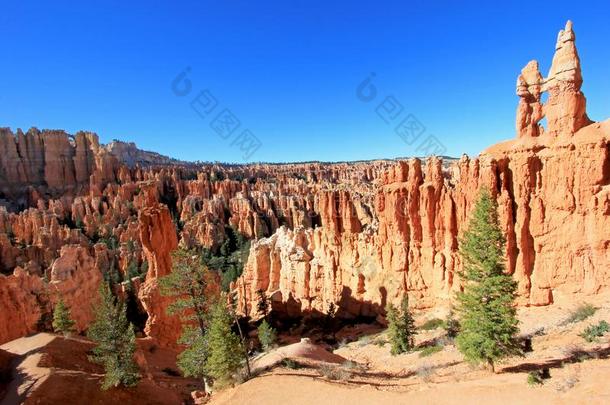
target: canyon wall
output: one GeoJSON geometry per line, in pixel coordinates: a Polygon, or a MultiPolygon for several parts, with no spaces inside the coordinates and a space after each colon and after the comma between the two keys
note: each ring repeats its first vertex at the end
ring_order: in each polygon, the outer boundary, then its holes
{"type": "Polygon", "coordinates": [[[499,204],[499,216],[507,238],[506,267],[519,283],[519,305],[547,305],[559,300],[597,293],[610,287],[610,121],[592,123],[587,116],[580,65],[572,26],[570,22],[559,35],[551,70],[546,79],[540,74],[537,61],[529,62],[518,77],[517,138],[488,148],[476,159],[378,160],[369,162],[226,165],[209,163],[185,164],[137,150],[130,144],[99,145],[97,135],[83,131],[71,136],[62,131],[0,131],[0,280],[0,343],[48,328],[53,306],[61,296],[70,308],[79,333],[85,330],[92,318],[91,308],[101,282],[112,283],[118,295],[133,297],[139,332],[155,339],[162,346],[174,346],[181,329],[178,320],[165,314],[169,299],[160,295],[158,280],[172,271],[171,252],[178,247],[210,250],[217,255],[235,233],[252,241],[242,275],[232,283],[240,313],[256,318],[259,291],[270,297],[276,315],[291,317],[327,312],[332,302],[340,317],[379,317],[388,302],[397,302],[407,293],[416,308],[447,306],[461,287],[459,241],[481,186],[489,188],[499,204]],[[550,94],[546,103],[541,99],[544,92],[550,94]],[[546,116],[548,128],[539,124],[546,116]]]}
{"type": "Polygon", "coordinates": [[[404,294],[409,294],[411,304],[418,308],[448,306],[461,285],[458,274],[462,267],[458,253],[459,238],[480,188],[488,187],[499,202],[500,218],[507,237],[507,269],[518,280],[520,305],[548,305],[558,297],[579,293],[592,294],[610,286],[610,122],[592,124],[586,113],[586,101],[581,91],[582,77],[572,24],[568,22],[559,35],[549,77],[543,80],[536,61],[529,62],[517,79],[517,94],[520,98],[516,122],[518,139],[490,147],[476,159],[463,158],[447,171],[436,157],[423,163],[417,159],[399,163],[384,176],[376,194],[373,226],[364,226],[353,193],[321,193],[317,198],[322,227],[317,229],[280,230],[272,237],[254,243],[244,274],[236,283],[241,312],[257,318],[256,307],[260,290],[270,297],[276,310],[294,316],[303,313],[326,312],[331,303],[337,305],[342,316],[373,316],[381,312],[388,302],[398,303],[404,294]],[[548,103],[542,104],[542,92],[549,92],[548,103]],[[547,130],[538,123],[545,117],[549,120],[547,130]]]}

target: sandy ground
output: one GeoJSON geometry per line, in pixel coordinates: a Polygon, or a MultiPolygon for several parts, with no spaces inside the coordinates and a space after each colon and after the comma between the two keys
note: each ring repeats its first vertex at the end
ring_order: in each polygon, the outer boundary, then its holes
{"type": "MultiPolygon", "coordinates": [[[[610,321],[610,296],[587,299],[599,309],[594,315],[583,321],[566,324],[565,320],[580,302],[574,300],[549,307],[519,309],[521,332],[532,336],[533,351],[522,357],[509,359],[497,366],[497,373],[465,363],[461,355],[451,343],[446,344],[442,350],[424,358],[417,352],[394,356],[390,354],[385,333],[371,335],[342,347],[334,352],[349,361],[341,366],[332,365],[345,371],[340,377],[332,379],[323,370],[323,362],[305,364],[301,369],[290,369],[280,365],[239,386],[214,394],[210,403],[214,405],[227,404],[393,404],[403,403],[434,404],[610,404],[610,358],[610,333],[593,343],[588,343],[579,335],[585,327],[604,319],[610,321]],[[527,384],[528,372],[548,368],[551,376],[543,385],[531,386],[527,384]]],[[[424,346],[443,336],[442,329],[420,332],[415,343],[424,346]]],[[[267,359],[279,357],[279,352],[268,353],[267,359]]],[[[294,350],[287,346],[283,356],[294,350]]]]}
{"type": "Polygon", "coordinates": [[[8,386],[6,395],[0,404],[7,405],[22,403],[25,399],[29,392],[33,391],[39,387],[50,375],[50,369],[37,366],[42,356],[40,349],[55,339],[53,335],[41,333],[34,336],[21,338],[2,345],[0,348],[8,352],[19,356],[13,362],[13,379],[8,386]]]}
{"type": "Polygon", "coordinates": [[[68,405],[113,404],[129,405],[134,404],[181,404],[190,398],[190,391],[200,388],[200,381],[182,378],[177,375],[174,351],[157,348],[145,339],[139,339],[136,355],[143,377],[136,388],[112,388],[103,392],[100,387],[104,371],[102,367],[89,361],[88,356],[93,344],[86,339],[75,337],[68,339],[54,335],[42,333],[33,336],[15,340],[0,347],[8,352],[18,355],[13,364],[13,376],[1,405],[26,404],[64,404],[68,405]]]}

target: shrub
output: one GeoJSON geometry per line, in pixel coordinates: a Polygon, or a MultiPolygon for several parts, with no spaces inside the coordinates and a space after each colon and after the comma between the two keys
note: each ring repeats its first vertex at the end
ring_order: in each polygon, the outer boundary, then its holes
{"type": "Polygon", "coordinates": [[[284,358],[282,361],[282,365],[287,368],[296,370],[302,368],[301,364],[294,360],[289,358],[284,358]]]}
{"type": "Polygon", "coordinates": [[[276,332],[274,328],[270,326],[270,325],[265,318],[258,328],[258,337],[261,344],[264,350],[269,350],[274,344],[276,342],[277,336],[276,332]]]}
{"type": "Polygon", "coordinates": [[[400,309],[396,309],[393,305],[389,304],[387,310],[389,338],[391,345],[391,354],[396,355],[407,352],[413,349],[414,345],[414,337],[417,332],[414,324],[414,320],[410,312],[408,304],[408,297],[406,294],[402,299],[400,309]]]}
{"type": "Polygon", "coordinates": [[[53,319],[52,323],[53,329],[56,333],[61,333],[66,336],[72,333],[74,328],[75,321],[71,317],[69,308],[65,305],[64,300],[60,298],[57,304],[54,309],[53,314],[53,319]]]}
{"type": "Polygon", "coordinates": [[[422,349],[419,354],[419,357],[427,357],[435,353],[439,352],[443,350],[443,346],[439,345],[432,345],[434,346],[429,346],[422,349]]]}
{"type": "Polygon", "coordinates": [[[356,362],[351,360],[347,360],[342,364],[342,368],[346,370],[350,370],[355,371],[362,369],[362,366],[356,362]]]}
{"type": "Polygon", "coordinates": [[[610,330],[610,325],[605,320],[601,320],[597,325],[589,325],[579,336],[583,337],[587,342],[593,342],[610,330]]]}
{"type": "Polygon", "coordinates": [[[459,321],[455,317],[453,311],[450,311],[446,319],[443,324],[443,327],[448,338],[453,339],[457,336],[460,330],[460,325],[459,321]]]}
{"type": "Polygon", "coordinates": [[[573,323],[582,321],[588,318],[594,314],[599,309],[590,304],[586,303],[582,304],[570,314],[570,316],[566,319],[565,324],[573,323]]]}
{"type": "Polygon", "coordinates": [[[337,381],[338,380],[345,381],[351,378],[351,374],[348,370],[329,364],[325,363],[320,366],[319,371],[321,375],[331,380],[337,381]]]}
{"type": "Polygon", "coordinates": [[[359,347],[363,347],[371,343],[371,337],[368,335],[364,335],[366,336],[362,336],[359,340],[358,338],[358,345],[359,347]]]}
{"type": "Polygon", "coordinates": [[[429,364],[425,363],[421,365],[416,369],[416,374],[425,382],[429,382],[434,374],[434,367],[429,364]]]}
{"type": "Polygon", "coordinates": [[[532,371],[528,373],[527,380],[528,385],[531,386],[542,385],[543,381],[541,373],[538,371],[532,371]]]}
{"type": "Polygon", "coordinates": [[[372,343],[377,346],[380,347],[384,347],[388,342],[388,340],[382,337],[377,337],[372,343]]]}
{"type": "Polygon", "coordinates": [[[422,325],[418,328],[421,330],[427,330],[425,331],[434,330],[444,326],[445,322],[443,320],[438,318],[434,318],[427,321],[422,325]]]}

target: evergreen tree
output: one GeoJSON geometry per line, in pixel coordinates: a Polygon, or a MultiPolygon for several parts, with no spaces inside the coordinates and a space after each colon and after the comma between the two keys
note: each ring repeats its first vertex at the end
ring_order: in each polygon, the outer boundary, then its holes
{"type": "Polygon", "coordinates": [[[443,327],[446,333],[446,336],[452,339],[454,339],[457,335],[459,333],[460,327],[459,321],[455,318],[454,313],[452,308],[448,314],[444,322],[443,327]]]}
{"type": "Polygon", "coordinates": [[[497,203],[488,190],[483,189],[476,204],[467,230],[460,241],[459,251],[463,259],[464,270],[461,276],[466,282],[463,292],[457,294],[461,328],[457,338],[457,346],[468,361],[475,363],[486,362],[494,371],[494,363],[503,358],[521,352],[515,338],[518,331],[518,324],[514,302],[517,285],[510,275],[505,274],[504,255],[505,240],[498,221],[497,203]]]}
{"type": "Polygon", "coordinates": [[[257,305],[257,309],[258,313],[262,314],[264,319],[266,320],[268,315],[269,309],[269,302],[263,290],[259,289],[257,292],[258,300],[257,305]]]}
{"type": "Polygon", "coordinates": [[[198,328],[201,335],[205,334],[206,324],[206,314],[208,306],[208,286],[209,274],[199,255],[195,251],[179,249],[172,254],[172,272],[166,276],[160,279],[160,286],[162,295],[175,298],[168,308],[169,315],[179,315],[184,323],[188,325],[194,325],[198,328]]]}
{"type": "Polygon", "coordinates": [[[168,308],[168,313],[172,315],[179,315],[183,324],[183,330],[179,342],[187,348],[178,356],[178,366],[186,376],[201,378],[206,378],[205,364],[207,359],[207,349],[206,330],[208,323],[208,313],[210,302],[208,283],[210,275],[204,263],[203,256],[194,251],[180,249],[174,252],[172,256],[172,273],[160,279],[161,294],[175,298],[168,308]]]}
{"type": "Polygon", "coordinates": [[[103,365],[105,369],[105,374],[101,388],[106,389],[120,385],[133,386],[138,383],[139,377],[138,368],[134,360],[134,355],[136,347],[134,329],[132,324],[128,322],[126,313],[125,306],[115,298],[107,285],[101,285],[100,290],[100,303],[95,309],[95,320],[87,332],[88,337],[96,343],[91,360],[103,365]]]}
{"type": "Polygon", "coordinates": [[[212,308],[211,313],[210,324],[206,335],[208,347],[208,355],[205,367],[207,374],[213,377],[217,386],[223,386],[230,382],[233,376],[240,368],[244,356],[241,343],[239,338],[232,330],[233,319],[225,302],[222,298],[212,308]]]}
{"type": "Polygon", "coordinates": [[[328,334],[328,332],[332,332],[334,337],[335,328],[336,322],[336,307],[335,305],[332,301],[329,305],[327,312],[324,317],[323,324],[323,328],[328,334]]]}
{"type": "Polygon", "coordinates": [[[265,350],[269,350],[273,345],[276,342],[277,336],[275,329],[268,323],[265,318],[258,328],[258,337],[261,344],[265,350]]]}
{"type": "Polygon", "coordinates": [[[209,352],[208,347],[207,335],[200,333],[199,329],[195,328],[186,328],[183,332],[178,342],[187,348],[179,354],[177,358],[177,364],[185,377],[190,377],[206,379],[207,375],[205,368],[207,361],[209,352]]]}
{"type": "Polygon", "coordinates": [[[128,264],[127,271],[127,278],[130,282],[132,280],[131,279],[140,276],[138,263],[134,260],[133,260],[128,264]]]}
{"type": "Polygon", "coordinates": [[[392,304],[389,304],[387,310],[387,314],[389,337],[391,345],[391,354],[396,355],[410,351],[414,348],[414,337],[417,332],[415,327],[414,320],[408,306],[408,297],[406,293],[401,302],[400,309],[396,309],[392,304]]]}
{"type": "Polygon", "coordinates": [[[62,298],[60,298],[54,309],[53,314],[53,323],[52,321],[53,330],[57,333],[61,333],[67,336],[68,335],[73,332],[73,329],[75,322],[71,317],[70,311],[65,304],[62,298]]]}

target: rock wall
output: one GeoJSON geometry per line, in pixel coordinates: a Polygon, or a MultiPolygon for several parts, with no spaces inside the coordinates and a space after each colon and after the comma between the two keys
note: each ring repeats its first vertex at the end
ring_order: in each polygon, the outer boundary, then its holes
{"type": "Polygon", "coordinates": [[[149,266],[145,283],[139,288],[138,296],[148,316],[145,328],[146,335],[155,338],[157,342],[163,346],[175,346],[182,330],[180,318],[168,315],[167,308],[172,302],[170,298],[162,296],[160,292],[159,279],[171,272],[171,252],[177,248],[177,242],[176,231],[167,207],[163,205],[158,206],[147,208],[141,211],[139,219],[140,223],[140,238],[149,266]]]}
{"type": "Polygon", "coordinates": [[[520,100],[517,115],[517,140],[502,143],[485,150],[478,159],[463,158],[447,170],[436,157],[424,163],[416,159],[399,163],[387,172],[378,188],[372,219],[358,211],[355,194],[346,192],[330,198],[324,193],[316,194],[316,208],[320,213],[322,227],[317,229],[278,230],[276,235],[254,243],[243,275],[234,286],[239,295],[240,311],[255,318],[259,289],[271,297],[276,310],[289,316],[326,311],[331,303],[338,305],[342,316],[372,316],[381,312],[388,302],[398,303],[405,293],[410,295],[412,304],[419,308],[448,305],[461,284],[458,275],[461,265],[458,253],[459,239],[479,190],[483,185],[490,189],[499,202],[500,218],[507,236],[507,268],[519,283],[519,305],[548,305],[559,296],[595,293],[610,286],[610,121],[594,124],[587,118],[584,97],[580,91],[582,79],[572,24],[560,32],[549,77],[543,80],[536,61],[529,62],[518,77],[517,90],[520,100]],[[549,91],[549,100],[545,106],[540,100],[543,91],[549,91]],[[546,131],[538,123],[546,115],[549,127],[546,131]]]}
{"type": "Polygon", "coordinates": [[[379,316],[388,302],[398,302],[405,292],[419,309],[448,304],[461,285],[458,275],[461,265],[458,250],[460,236],[481,186],[488,187],[499,201],[499,213],[507,238],[507,268],[519,283],[519,305],[546,305],[574,294],[594,294],[610,286],[610,243],[610,122],[590,123],[586,115],[580,66],[570,22],[560,34],[551,72],[544,80],[534,60],[521,71],[518,81],[517,139],[490,147],[476,159],[380,160],[367,162],[233,165],[165,163],[156,156],[136,153],[131,145],[116,142],[112,148],[100,146],[96,135],[83,131],[71,137],[61,131],[0,131],[0,282],[0,335],[0,343],[47,327],[53,305],[60,294],[72,309],[79,330],[84,331],[91,319],[90,304],[102,279],[112,280],[119,295],[133,286],[140,307],[149,315],[143,331],[164,346],[174,345],[181,328],[178,320],[165,314],[169,300],[159,294],[158,279],[171,271],[171,251],[178,246],[209,249],[217,253],[230,234],[237,232],[253,241],[242,277],[233,284],[241,312],[255,317],[259,289],[271,297],[276,313],[291,316],[326,311],[333,302],[343,317],[379,316]],[[543,91],[550,93],[547,103],[540,101],[543,91]],[[149,158],[150,165],[128,163],[149,158]],[[544,116],[549,121],[546,130],[539,123],[544,116]]]}

